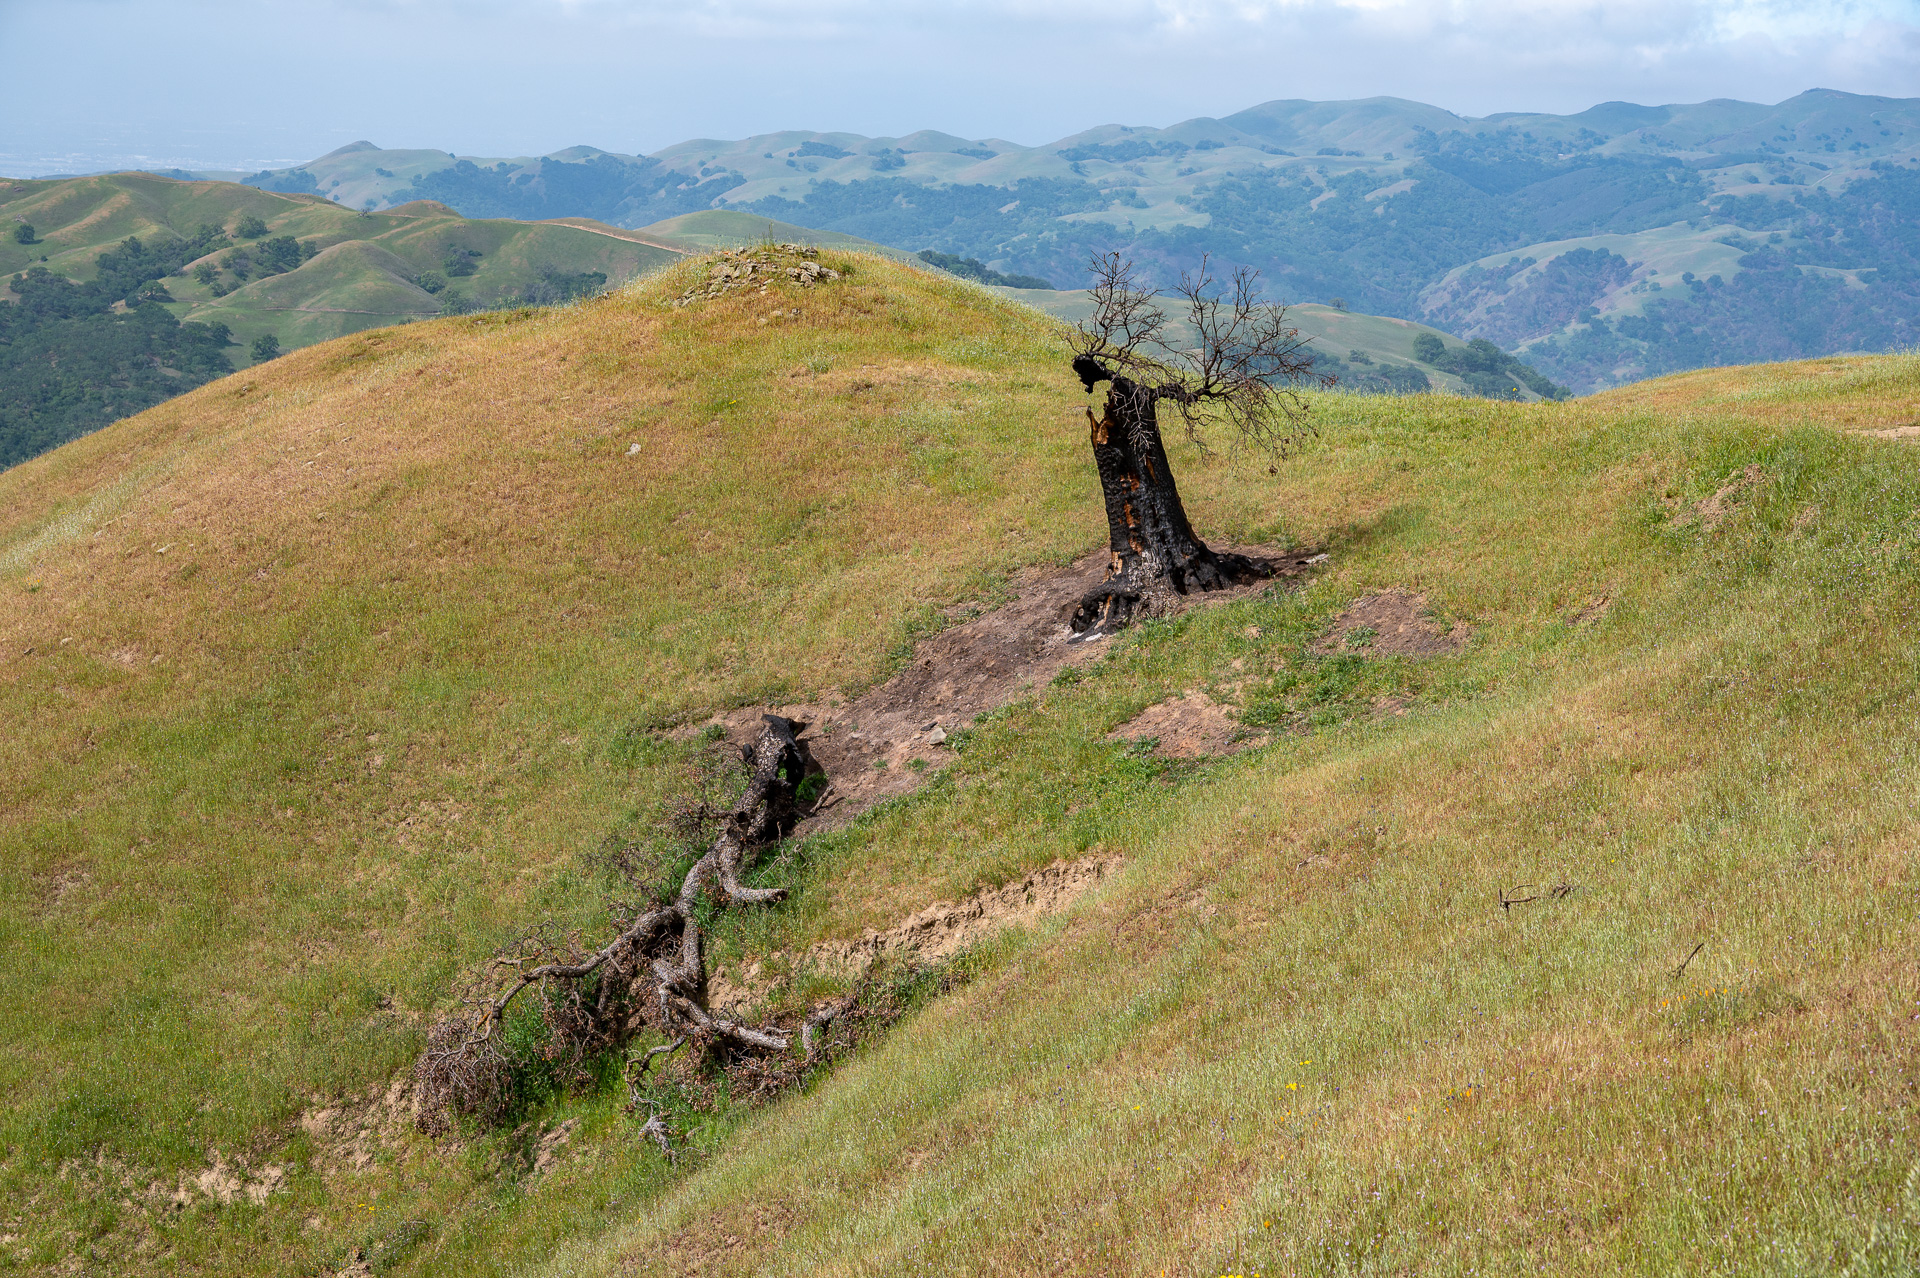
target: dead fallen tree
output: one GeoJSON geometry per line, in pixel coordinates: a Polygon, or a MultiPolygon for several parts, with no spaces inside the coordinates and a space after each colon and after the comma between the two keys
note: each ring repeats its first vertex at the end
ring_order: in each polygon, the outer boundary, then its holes
{"type": "MultiPolygon", "coordinates": [[[[797,1035],[809,1060],[816,1052],[815,1035],[852,1006],[840,999],[811,1012],[797,1030],[776,1024],[750,1025],[707,1009],[702,909],[772,904],[785,898],[785,889],[756,889],[742,882],[754,853],[781,838],[801,813],[796,793],[811,763],[800,734],[808,725],[766,714],[762,734],[744,753],[750,776],[745,793],[721,822],[712,843],[687,873],[676,895],[623,921],[613,939],[589,952],[573,937],[558,939],[532,933],[484,974],[457,1011],[434,1024],[415,1073],[423,1128],[443,1131],[455,1114],[495,1120],[511,1105],[513,1062],[503,1044],[509,1009],[529,990],[541,991],[551,1042],[577,1066],[587,1057],[623,1047],[636,1032],[651,1028],[666,1041],[627,1060],[627,1084],[632,1095],[654,1063],[686,1047],[723,1061],[789,1055],[797,1035]]],[[[664,1117],[655,1112],[641,1130],[671,1157],[664,1117]]]]}

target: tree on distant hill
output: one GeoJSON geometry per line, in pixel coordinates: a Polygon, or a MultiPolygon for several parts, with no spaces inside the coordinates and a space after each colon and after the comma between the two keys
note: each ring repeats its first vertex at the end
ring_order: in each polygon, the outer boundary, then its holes
{"type": "Polygon", "coordinates": [[[1547,399],[1558,400],[1567,398],[1571,393],[1566,387],[1555,384],[1532,367],[1484,338],[1477,338],[1462,348],[1447,348],[1438,336],[1422,332],[1413,339],[1413,354],[1422,362],[1459,376],[1474,394],[1486,398],[1517,400],[1519,386],[1524,386],[1547,399]]]}
{"type": "Polygon", "coordinates": [[[1009,275],[992,270],[979,260],[927,249],[916,255],[922,260],[952,274],[987,285],[1024,289],[1052,290],[1053,286],[1050,281],[1036,276],[1016,274],[1009,275]]]}
{"type": "Polygon", "coordinates": [[[1133,264],[1114,252],[1092,258],[1094,315],[1074,329],[1072,367],[1090,394],[1099,382],[1111,383],[1102,416],[1086,411],[1110,532],[1110,563],[1103,583],[1083,598],[1069,624],[1081,640],[1103,635],[1164,607],[1169,595],[1212,590],[1271,576],[1273,565],[1247,556],[1211,550],[1192,530],[1170,468],[1158,421],[1159,406],[1166,403],[1178,414],[1189,438],[1204,449],[1206,428],[1222,421],[1242,438],[1278,455],[1307,432],[1306,405],[1292,387],[1315,379],[1306,342],[1286,323],[1285,308],[1257,301],[1255,271],[1238,269],[1224,288],[1213,278],[1203,257],[1198,273],[1183,274],[1177,292],[1186,304],[1186,334],[1178,346],[1153,291],[1136,285],[1133,264]]]}
{"type": "Polygon", "coordinates": [[[15,228],[13,235],[15,242],[24,245],[30,245],[36,243],[36,230],[30,223],[21,222],[15,228]]]}
{"type": "Polygon", "coordinates": [[[250,345],[249,352],[251,359],[256,363],[264,362],[278,357],[281,352],[278,338],[272,334],[265,334],[255,339],[250,345]]]}
{"type": "Polygon", "coordinates": [[[241,216],[236,224],[234,233],[237,238],[254,239],[266,235],[269,229],[267,223],[257,215],[249,213],[241,216]]]}

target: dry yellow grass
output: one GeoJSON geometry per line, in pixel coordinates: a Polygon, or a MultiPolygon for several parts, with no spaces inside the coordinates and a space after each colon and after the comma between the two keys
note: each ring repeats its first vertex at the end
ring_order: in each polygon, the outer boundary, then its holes
{"type": "Polygon", "coordinates": [[[974,983],[937,1001],[806,1094],[690,1132],[691,1169],[667,1175],[608,1093],[552,1100],[529,1121],[585,1120],[559,1169],[526,1181],[513,1133],[446,1148],[412,1137],[357,1171],[297,1130],[298,1113],[389,1078],[451,975],[534,915],[595,928],[600,888],[582,858],[674,786],[682,761],[640,729],[736,703],[858,686],[882,673],[926,610],[1100,538],[1074,383],[1044,319],[887,263],[852,258],[849,282],[670,308],[679,277],[567,311],[417,325],[298,352],[0,476],[0,808],[4,1184],[14,1263],[243,1273],[337,1270],[356,1247],[394,1273],[1342,1273],[1893,1272],[1913,1234],[1915,968],[1913,611],[1920,602],[1920,490],[1906,446],[1836,433],[1896,422],[1920,387],[1909,356],[1692,375],[1561,406],[1317,397],[1320,442],[1272,478],[1261,462],[1175,458],[1203,535],[1326,545],[1334,558],[1316,584],[1137,629],[1098,664],[982,725],[924,792],[795,852],[790,907],[718,928],[719,958],[791,953],[1096,844],[1127,854],[1125,872],[1075,913],[989,948],[974,983]],[[1314,725],[1231,761],[1164,768],[1105,738],[1143,706],[1195,686],[1314,725]],[[1392,585],[1417,590],[1475,634],[1463,656],[1389,669],[1312,653],[1311,639],[1355,595],[1392,585]],[[209,1148],[290,1173],[267,1203],[164,1212],[140,1187],[204,1168],[209,1148]],[[1756,466],[1714,525],[1681,516],[1756,466]],[[1413,714],[1374,719],[1366,698],[1392,691],[1413,714]],[[1521,883],[1575,890],[1502,909],[1521,883]]]}

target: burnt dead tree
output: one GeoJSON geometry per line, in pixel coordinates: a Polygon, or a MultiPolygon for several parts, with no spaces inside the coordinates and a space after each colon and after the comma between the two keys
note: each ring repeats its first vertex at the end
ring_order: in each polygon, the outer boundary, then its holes
{"type": "MultiPolygon", "coordinates": [[[[702,909],[765,905],[785,899],[785,889],[747,887],[742,880],[753,854],[784,836],[801,814],[797,787],[814,765],[799,735],[808,725],[768,713],[756,743],[742,752],[751,776],[744,794],[722,821],[708,849],[687,872],[675,896],[626,920],[612,940],[590,953],[538,939],[494,965],[510,969],[503,983],[496,974],[484,976],[460,1009],[434,1025],[416,1071],[424,1127],[442,1126],[449,1113],[493,1117],[505,1107],[512,1065],[501,1044],[507,1013],[517,998],[536,986],[546,991],[550,1024],[558,1016],[568,1042],[587,1052],[621,1048],[638,1028],[653,1028],[667,1041],[628,1061],[628,1084],[631,1091],[656,1061],[689,1045],[724,1059],[788,1053],[797,1034],[781,1025],[749,1025],[708,1009],[702,909]]],[[[815,1033],[847,1009],[844,999],[814,1010],[798,1028],[804,1055],[813,1057],[815,1033]]],[[[663,1117],[653,1113],[642,1131],[671,1156],[663,1117]]]]}
{"type": "Polygon", "coordinates": [[[1161,433],[1160,408],[1165,404],[1177,417],[1188,438],[1205,453],[1210,428],[1223,425],[1237,438],[1278,457],[1308,432],[1305,402],[1294,388],[1316,379],[1305,339],[1286,323],[1285,307],[1259,302],[1256,271],[1239,268],[1224,285],[1213,277],[1204,258],[1197,273],[1183,274],[1175,294],[1185,303],[1184,323],[1171,321],[1154,291],[1136,284],[1133,263],[1112,252],[1092,259],[1094,313],[1072,333],[1073,368],[1090,395],[1101,382],[1110,384],[1101,415],[1087,409],[1092,447],[1110,532],[1110,562],[1102,583],[1083,597],[1069,623],[1077,642],[1106,636],[1135,618],[1166,610],[1173,597],[1252,582],[1272,575],[1273,565],[1255,557],[1213,550],[1194,533],[1177,488],[1161,433]]]}

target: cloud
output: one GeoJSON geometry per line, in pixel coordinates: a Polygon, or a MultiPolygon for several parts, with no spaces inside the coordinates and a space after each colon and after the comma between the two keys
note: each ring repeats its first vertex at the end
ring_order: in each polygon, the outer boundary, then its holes
{"type": "Polygon", "coordinates": [[[1036,0],[277,0],[75,0],[28,7],[0,0],[0,48],[60,48],[75,28],[89,31],[89,94],[75,98],[59,59],[14,59],[0,82],[0,152],[144,153],[200,157],[309,157],[356,138],[482,154],[533,154],[583,142],[618,150],[649,151],[691,137],[732,137],[796,127],[896,136],[923,127],[1038,144],[1102,123],[1167,124],[1197,115],[1222,115],[1274,98],[1408,97],[1472,116],[1501,111],[1576,111],[1608,99],[1671,104],[1726,96],[1773,103],[1814,86],[1903,97],[1920,93],[1920,0],[1036,0]]]}

